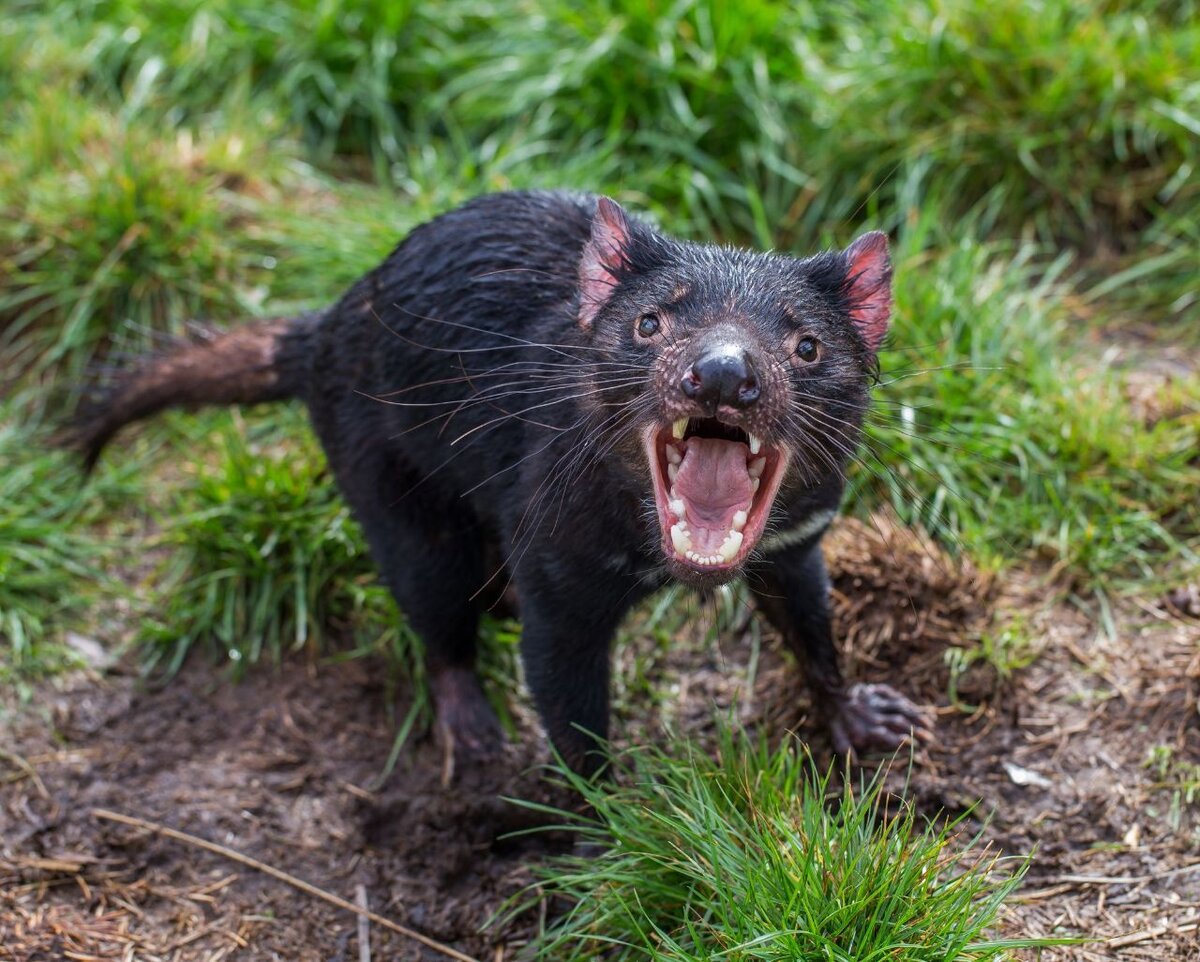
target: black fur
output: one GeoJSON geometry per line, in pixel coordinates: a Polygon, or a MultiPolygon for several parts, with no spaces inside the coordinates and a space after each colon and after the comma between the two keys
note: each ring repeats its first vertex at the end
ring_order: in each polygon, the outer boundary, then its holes
{"type": "MultiPolygon", "coordinates": [[[[720,337],[745,343],[763,371],[763,398],[739,424],[795,452],[771,516],[771,529],[786,532],[818,518],[810,531],[753,554],[744,567],[761,605],[805,663],[840,748],[899,740],[920,720],[913,710],[869,713],[846,689],[835,658],[819,539],[842,494],[844,469],[856,444],[875,361],[851,319],[852,297],[845,258],[835,251],[806,260],[683,243],[632,220],[593,322],[581,325],[581,255],[594,232],[596,197],[531,191],[484,196],[415,229],[380,266],[362,278],[332,308],[285,329],[274,341],[275,382],[259,398],[243,391],[242,401],[277,398],[283,385],[304,400],[337,480],[401,609],[425,642],[441,722],[448,735],[469,748],[486,748],[496,731],[472,673],[479,612],[507,588],[514,590],[523,626],[522,655],[528,684],[550,738],[570,764],[588,771],[598,764],[588,733],[608,734],[609,644],[626,610],[673,575],[704,587],[732,576],[682,570],[664,558],[640,431],[690,412],[676,385],[698,346],[720,337]],[[800,334],[818,337],[823,355],[817,365],[796,365],[791,355],[800,334]],[[665,333],[653,343],[640,341],[634,323],[648,311],[663,318],[665,333]],[[867,712],[866,725],[847,724],[850,705],[867,712]]],[[[181,398],[194,403],[198,391],[180,388],[181,398]]],[[[115,430],[109,415],[100,443],[115,430]]],[[[136,374],[123,391],[136,394],[136,374]]]]}

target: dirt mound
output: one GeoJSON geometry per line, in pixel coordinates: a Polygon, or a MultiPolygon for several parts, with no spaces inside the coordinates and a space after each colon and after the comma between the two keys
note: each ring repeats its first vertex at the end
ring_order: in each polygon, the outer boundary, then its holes
{"type": "Polygon", "coordinates": [[[954,559],[922,532],[903,526],[890,514],[878,513],[867,522],[852,518],[842,519],[831,532],[826,544],[839,637],[847,668],[858,674],[902,676],[911,693],[931,695],[945,690],[944,651],[976,639],[992,619],[996,589],[995,579],[974,567],[968,560],[954,559]]]}

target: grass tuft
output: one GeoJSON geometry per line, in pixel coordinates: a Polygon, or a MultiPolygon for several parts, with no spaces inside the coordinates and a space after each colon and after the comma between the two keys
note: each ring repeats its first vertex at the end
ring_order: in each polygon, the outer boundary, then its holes
{"type": "Polygon", "coordinates": [[[8,149],[0,155],[0,271],[6,279],[0,294],[0,348],[15,359],[5,378],[31,366],[60,367],[75,378],[100,345],[116,343],[129,351],[153,342],[149,332],[178,330],[187,319],[245,314],[254,308],[253,283],[262,266],[235,231],[245,212],[236,188],[245,186],[242,169],[254,162],[244,154],[252,149],[237,134],[218,136],[201,144],[185,133],[167,139],[140,124],[133,124],[74,95],[52,88],[22,105],[8,128],[8,149]]]}
{"type": "Polygon", "coordinates": [[[693,744],[637,748],[617,757],[615,783],[594,784],[564,771],[562,777],[587,800],[594,813],[568,819],[582,842],[602,855],[560,857],[539,870],[536,896],[564,899],[572,908],[533,942],[531,955],[537,959],[676,960],[836,960],[842,962],[1006,959],[1013,948],[1050,943],[992,938],[1003,901],[1018,887],[1028,862],[1022,858],[1001,858],[964,835],[963,821],[926,822],[909,805],[884,794],[881,772],[859,784],[835,789],[832,774],[815,772],[811,759],[790,740],[777,750],[723,728],[715,761],[693,744]]]}
{"type": "Polygon", "coordinates": [[[285,417],[246,426],[225,414],[209,422],[217,453],[216,464],[204,465],[188,486],[179,491],[167,513],[163,538],[173,549],[154,615],[146,625],[145,667],[173,674],[196,641],[208,647],[239,671],[263,661],[278,663],[289,649],[325,654],[336,648],[335,639],[354,644],[356,633],[373,636],[375,650],[412,648],[416,641],[398,621],[385,591],[377,583],[360,531],[332,485],[323,477],[324,467],[315,443],[296,418],[285,417]]]}
{"type": "Polygon", "coordinates": [[[65,630],[85,623],[88,607],[112,588],[112,581],[103,564],[104,540],[95,527],[98,521],[135,487],[131,472],[107,473],[85,485],[75,459],[47,447],[45,432],[35,425],[17,423],[13,402],[0,409],[0,503],[0,681],[13,681],[23,687],[29,680],[58,670],[76,661],[62,641],[65,630]]]}
{"type": "Polygon", "coordinates": [[[884,499],[908,522],[920,524],[986,563],[1032,554],[1073,573],[1090,588],[1133,578],[1153,579],[1173,562],[1200,563],[1200,507],[1189,493],[1200,485],[1200,465],[1193,456],[1200,442],[1200,411],[1200,388],[1192,381],[1190,401],[1176,399],[1177,415],[1146,426],[1124,393],[1120,374],[1107,368],[1095,349],[1092,363],[1080,363],[1083,346],[1070,330],[1068,258],[1047,265],[1032,244],[1000,245],[947,236],[937,207],[925,207],[901,235],[897,248],[897,316],[890,349],[883,353],[881,385],[852,499],[867,507],[884,499]]]}

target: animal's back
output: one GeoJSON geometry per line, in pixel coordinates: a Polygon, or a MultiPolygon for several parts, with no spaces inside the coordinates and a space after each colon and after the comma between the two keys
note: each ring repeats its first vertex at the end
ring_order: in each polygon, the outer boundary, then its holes
{"type": "Polygon", "coordinates": [[[312,377],[302,395],[340,486],[385,485],[398,498],[484,527],[494,540],[519,523],[513,489],[521,486],[535,451],[552,462],[576,411],[568,401],[578,389],[580,359],[589,356],[576,322],[579,254],[588,237],[595,197],[561,192],[512,192],[481,197],[414,229],[380,265],[355,284],[322,318],[307,346],[312,377]]]}
{"type": "MultiPolygon", "coordinates": [[[[537,384],[530,371],[564,371],[571,359],[558,351],[576,349],[579,339],[573,316],[579,251],[588,237],[591,197],[551,192],[516,192],[483,196],[414,229],[381,265],[357,282],[323,318],[310,344],[312,378],[304,394],[316,426],[332,456],[349,445],[387,444],[414,457],[476,428],[489,442],[472,444],[471,470],[443,469],[443,483],[475,473],[478,459],[496,461],[488,452],[506,447],[519,430],[520,418],[503,419],[485,431],[481,428],[515,406],[493,404],[487,399],[537,384]]],[[[516,410],[537,402],[535,394],[527,404],[514,394],[516,410]]],[[[551,406],[539,420],[561,416],[551,406]]]]}

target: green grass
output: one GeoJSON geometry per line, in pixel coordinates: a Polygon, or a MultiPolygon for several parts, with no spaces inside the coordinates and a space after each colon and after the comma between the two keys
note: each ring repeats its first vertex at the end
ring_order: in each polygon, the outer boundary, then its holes
{"type": "Polygon", "coordinates": [[[935,209],[922,211],[915,223],[901,231],[897,251],[897,319],[889,351],[883,355],[881,388],[857,486],[868,505],[886,498],[907,521],[918,522],[984,561],[997,562],[1034,555],[1067,569],[1090,587],[1154,578],[1175,563],[1200,564],[1200,505],[1191,494],[1200,484],[1200,377],[1181,384],[1174,407],[1191,413],[1145,425],[1122,393],[1121,378],[1098,361],[1081,364],[1066,305],[1072,294],[1064,258],[1047,265],[1031,243],[992,244],[948,238],[935,209]]]}
{"type": "Polygon", "coordinates": [[[171,546],[169,569],[161,573],[143,651],[148,668],[173,673],[194,643],[207,645],[238,671],[261,662],[278,663],[288,651],[306,650],[312,655],[338,649],[329,639],[341,635],[344,644],[365,632],[376,645],[410,648],[416,644],[376,579],[359,529],[333,487],[324,480],[324,460],[297,412],[281,411],[269,420],[258,418],[248,424],[227,415],[203,419],[204,439],[217,453],[214,462],[193,467],[189,481],[174,492],[162,512],[162,541],[171,546]]]}
{"type": "Polygon", "coordinates": [[[1200,25],[1175,6],[1083,6],[1060,0],[846,3],[835,7],[701,0],[668,3],[452,0],[433,8],[368,0],[275,0],[257,5],[70,0],[45,13],[39,4],[17,4],[16,29],[80,40],[64,58],[90,95],[109,103],[189,123],[214,111],[253,112],[298,133],[318,160],[358,158],[382,178],[406,179],[414,146],[467,144],[485,167],[497,145],[519,133],[526,161],[551,151],[558,162],[582,153],[604,158],[612,180],[631,184],[658,206],[682,211],[685,227],[791,247],[867,213],[894,214],[906,174],[920,168],[934,185],[953,187],[958,214],[984,198],[994,201],[997,221],[1010,230],[1031,228],[1045,241],[1135,254],[1155,235],[1154,224],[1168,209],[1196,222],[1200,204],[1194,176],[1200,120],[1200,90],[1190,69],[1200,48],[1200,25]]]}
{"type": "Polygon", "coordinates": [[[592,851],[588,856],[561,857],[538,869],[538,882],[514,908],[525,908],[543,897],[564,900],[571,908],[535,939],[529,955],[539,959],[674,960],[820,960],[826,962],[997,960],[1012,958],[1010,949],[1049,942],[1007,940],[993,935],[1003,902],[1019,885],[1028,864],[1023,858],[1000,858],[967,833],[964,819],[928,821],[884,791],[882,773],[858,785],[847,782],[840,788],[790,741],[777,750],[722,728],[717,759],[686,743],[628,751],[615,762],[616,785],[590,783],[565,771],[562,776],[594,809],[586,816],[558,813],[592,851]]]}
{"type": "Polygon", "coordinates": [[[198,143],[189,136],[165,137],[149,124],[125,122],[118,114],[52,86],[22,104],[0,126],[8,142],[0,160],[0,272],[6,280],[0,293],[0,346],[14,361],[5,378],[24,369],[54,367],[75,378],[101,345],[144,350],[153,331],[177,331],[188,318],[234,316],[252,311],[262,263],[244,238],[244,202],[233,188],[260,159],[239,134],[214,134],[198,143]]]}
{"type": "Polygon", "coordinates": [[[64,643],[63,631],[70,627],[82,630],[88,622],[88,607],[113,594],[114,584],[104,565],[104,540],[97,526],[136,490],[135,465],[124,471],[108,473],[86,486],[68,456],[48,448],[45,426],[19,423],[15,402],[0,406],[0,514],[0,682],[16,682],[25,692],[28,681],[55,672],[78,661],[64,643]]]}

